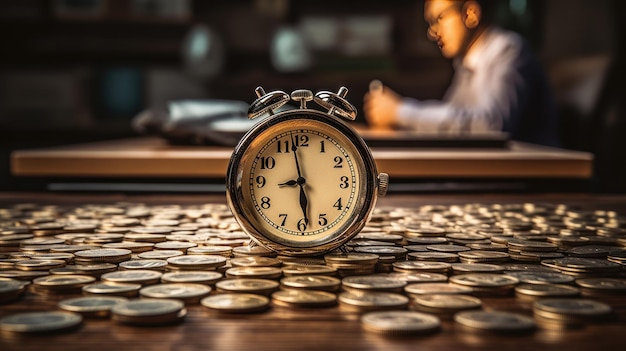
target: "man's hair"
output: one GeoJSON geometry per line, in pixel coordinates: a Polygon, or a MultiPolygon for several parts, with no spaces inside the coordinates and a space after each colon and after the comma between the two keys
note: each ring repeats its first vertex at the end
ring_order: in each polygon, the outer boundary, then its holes
{"type": "Polygon", "coordinates": [[[498,0],[472,0],[478,3],[481,8],[482,17],[481,22],[485,24],[492,24],[495,20],[496,11],[497,11],[498,0]]]}

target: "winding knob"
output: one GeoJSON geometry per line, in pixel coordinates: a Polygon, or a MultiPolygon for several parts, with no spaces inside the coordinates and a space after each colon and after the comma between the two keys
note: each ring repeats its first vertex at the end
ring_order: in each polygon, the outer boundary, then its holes
{"type": "Polygon", "coordinates": [[[328,114],[333,115],[335,114],[347,119],[352,120],[356,119],[357,111],[355,107],[344,98],[349,90],[345,87],[341,87],[337,94],[329,91],[321,91],[315,94],[314,100],[316,103],[324,108],[328,109],[328,114]]]}
{"type": "Polygon", "coordinates": [[[298,89],[300,90],[296,90],[291,93],[291,99],[295,101],[299,101],[300,102],[300,106],[301,110],[306,108],[306,103],[313,100],[313,95],[312,91],[304,89],[298,89]]]}
{"type": "Polygon", "coordinates": [[[389,182],[389,175],[386,173],[380,173],[378,176],[378,194],[379,196],[383,196],[387,193],[389,182]]]}
{"type": "Polygon", "coordinates": [[[258,98],[251,104],[248,110],[248,118],[253,119],[257,117],[266,113],[273,114],[273,110],[277,109],[285,104],[290,101],[290,96],[286,93],[282,91],[273,91],[265,94],[265,90],[260,86],[255,89],[255,92],[258,98]]]}

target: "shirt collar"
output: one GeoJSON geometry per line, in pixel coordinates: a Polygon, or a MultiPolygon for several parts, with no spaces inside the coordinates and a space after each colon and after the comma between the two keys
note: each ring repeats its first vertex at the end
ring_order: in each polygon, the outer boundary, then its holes
{"type": "Polygon", "coordinates": [[[461,67],[468,70],[473,71],[477,69],[481,64],[484,59],[484,54],[487,50],[487,48],[489,41],[488,37],[492,34],[492,28],[486,28],[482,34],[481,32],[481,37],[479,41],[474,45],[466,55],[461,58],[456,58],[454,64],[457,67],[461,67]]]}

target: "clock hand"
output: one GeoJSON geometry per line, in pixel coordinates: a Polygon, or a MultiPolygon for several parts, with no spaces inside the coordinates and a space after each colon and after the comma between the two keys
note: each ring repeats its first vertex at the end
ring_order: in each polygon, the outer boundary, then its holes
{"type": "Polygon", "coordinates": [[[291,180],[287,181],[288,182],[278,184],[278,186],[292,186],[297,185],[297,181],[295,180],[291,180]]]}
{"type": "Polygon", "coordinates": [[[304,185],[306,181],[302,176],[297,155],[297,150],[298,148],[292,133],[291,137],[292,141],[292,145],[291,149],[294,155],[298,176],[297,183],[300,188],[300,198],[299,202],[303,213],[306,225],[308,223],[307,208],[308,204],[308,200],[305,193],[304,189],[304,185]]]}

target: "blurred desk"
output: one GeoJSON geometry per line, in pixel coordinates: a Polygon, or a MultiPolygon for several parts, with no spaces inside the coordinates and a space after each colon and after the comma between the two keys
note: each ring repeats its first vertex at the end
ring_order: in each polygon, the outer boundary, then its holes
{"type": "MultiPolygon", "coordinates": [[[[123,178],[142,179],[224,179],[232,148],[205,146],[184,146],[170,145],[164,139],[148,137],[47,148],[15,151],[12,155],[12,174],[19,177],[44,177],[48,179],[81,178],[118,179],[123,178]]],[[[509,141],[507,148],[389,148],[377,147],[371,148],[379,171],[388,173],[392,180],[406,179],[421,180],[481,179],[490,181],[512,179],[546,179],[587,180],[591,178],[593,158],[592,154],[509,141]]]]}

